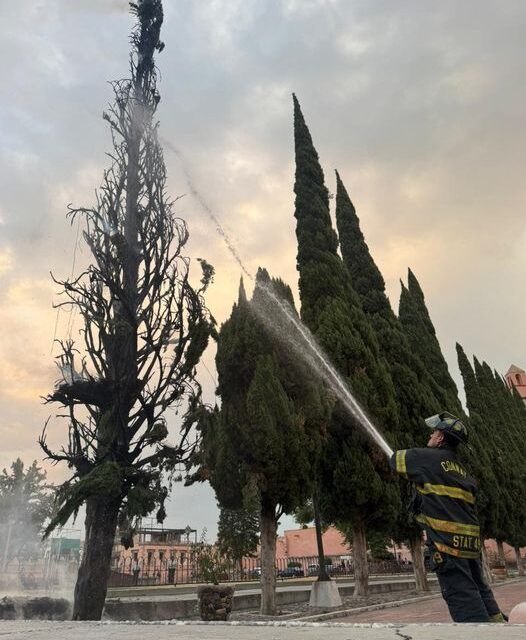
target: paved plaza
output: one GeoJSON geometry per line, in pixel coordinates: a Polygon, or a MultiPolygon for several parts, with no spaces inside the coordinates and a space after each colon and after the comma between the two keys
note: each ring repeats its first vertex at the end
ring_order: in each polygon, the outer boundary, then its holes
{"type": "Polygon", "coordinates": [[[259,624],[247,625],[243,624],[151,623],[136,624],[124,623],[71,623],[6,621],[0,623],[0,636],[2,640],[496,640],[523,640],[526,636],[526,626],[499,625],[497,634],[496,625],[454,625],[450,624],[400,625],[373,625],[325,624],[295,625],[291,623],[277,625],[259,624]]]}
{"type": "MultiPolygon", "coordinates": [[[[442,598],[439,596],[433,599],[397,607],[374,611],[365,612],[338,619],[339,622],[356,623],[360,622],[393,623],[446,623],[451,621],[446,605],[442,598]]],[[[526,581],[519,581],[508,584],[494,585],[494,593],[501,610],[508,614],[515,605],[526,601],[526,581]]],[[[523,636],[526,640],[526,629],[523,636]]]]}

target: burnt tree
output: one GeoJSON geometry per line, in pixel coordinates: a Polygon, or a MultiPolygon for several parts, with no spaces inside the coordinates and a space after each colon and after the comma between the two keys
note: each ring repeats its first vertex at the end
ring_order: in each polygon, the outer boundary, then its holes
{"type": "Polygon", "coordinates": [[[118,526],[124,543],[130,544],[136,520],[156,510],[159,522],[164,518],[164,503],[173,474],[195,448],[193,428],[201,408],[200,393],[195,368],[207,344],[212,325],[202,295],[213,275],[212,267],[203,260],[201,285],[194,287],[189,280],[190,260],[182,254],[189,235],[185,222],[174,214],[174,201],[167,196],[165,165],[154,118],[159,99],[154,54],[165,47],[159,38],[163,17],[161,0],[141,0],[129,4],[137,22],[131,34],[130,78],[113,83],[115,101],[104,116],[110,128],[112,139],[111,166],[106,170],[93,207],[69,209],[71,220],[80,217],[85,227],[83,237],[91,255],[91,264],[77,278],[58,282],[62,286],[65,304],[77,309],[82,320],[81,347],[69,340],[62,342],[58,364],[62,376],[47,400],[62,406],[61,416],[69,422],[69,442],[57,452],[47,444],[45,428],[39,442],[50,460],[67,463],[73,474],[60,488],[56,516],[48,528],[48,533],[74,515],[82,505],[86,506],[85,545],[75,589],[74,620],[100,619],[106,595],[113,542],[118,526]],[[164,415],[169,407],[179,414],[171,435],[164,415]]]}

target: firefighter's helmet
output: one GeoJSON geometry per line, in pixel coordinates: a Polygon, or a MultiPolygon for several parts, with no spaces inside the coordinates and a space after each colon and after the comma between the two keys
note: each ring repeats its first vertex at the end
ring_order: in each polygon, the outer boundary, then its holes
{"type": "Polygon", "coordinates": [[[468,440],[468,433],[464,424],[456,417],[448,412],[443,412],[425,419],[425,422],[428,427],[434,430],[440,430],[454,438],[462,444],[466,444],[468,440]]]}

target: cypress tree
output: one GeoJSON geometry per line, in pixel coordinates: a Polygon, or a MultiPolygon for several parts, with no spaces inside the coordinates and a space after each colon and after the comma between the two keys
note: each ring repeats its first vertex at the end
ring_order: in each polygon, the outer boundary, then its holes
{"type": "Polygon", "coordinates": [[[516,469],[514,464],[510,462],[509,440],[507,436],[508,427],[505,417],[506,412],[499,401],[491,368],[484,362],[482,363],[474,356],[474,369],[481,401],[481,411],[488,426],[488,439],[485,445],[490,447],[490,453],[492,460],[494,473],[500,490],[500,507],[495,536],[499,552],[499,559],[505,565],[503,543],[513,537],[513,520],[512,516],[515,506],[514,490],[516,469]]]}
{"type": "Polygon", "coordinates": [[[492,371],[488,365],[488,371],[493,377],[493,382],[500,412],[502,417],[502,427],[505,438],[505,446],[504,455],[507,459],[512,471],[511,483],[508,490],[510,495],[512,508],[508,514],[508,528],[506,542],[514,548],[516,552],[519,571],[522,571],[518,549],[526,543],[525,525],[526,521],[526,502],[523,497],[526,478],[526,471],[524,465],[524,456],[525,452],[524,441],[521,436],[524,429],[523,411],[517,411],[518,407],[512,394],[501,376],[496,371],[492,371]]]}
{"type": "MultiPolygon", "coordinates": [[[[370,252],[360,227],[360,222],[354,206],[340,177],[336,171],[337,190],[336,195],[336,219],[342,257],[351,277],[353,287],[358,294],[363,308],[375,332],[381,353],[387,362],[394,386],[399,411],[400,427],[397,442],[401,448],[425,446],[428,436],[423,423],[424,418],[440,411],[440,405],[432,390],[436,387],[419,357],[414,354],[400,322],[393,311],[385,291],[385,282],[370,252]]],[[[400,483],[402,502],[406,507],[401,510],[393,536],[399,542],[408,540],[412,555],[418,589],[428,589],[423,562],[421,528],[413,520],[407,508],[413,488],[403,479],[400,483]]]]}
{"type": "MultiPolygon", "coordinates": [[[[297,261],[302,318],[348,383],[353,393],[388,440],[393,443],[398,424],[398,414],[393,386],[386,363],[381,356],[375,335],[361,307],[360,299],[352,287],[349,273],[337,252],[337,236],[332,226],[329,209],[329,195],[324,182],[324,174],[297,99],[293,95],[296,170],[295,181],[295,212],[298,247],[297,261]]],[[[396,483],[389,473],[385,457],[363,434],[356,423],[336,404],[330,424],[320,467],[320,507],[326,520],[352,526],[356,576],[355,595],[367,594],[368,587],[365,528],[380,522],[385,526],[396,517],[400,504],[396,483]]]]}
{"type": "Polygon", "coordinates": [[[500,404],[505,412],[509,464],[513,467],[513,481],[510,491],[512,496],[513,510],[508,515],[510,522],[510,530],[507,541],[515,550],[519,575],[523,575],[524,571],[520,557],[520,547],[526,546],[526,501],[523,496],[526,479],[526,471],[524,466],[525,450],[523,434],[526,423],[526,412],[522,401],[517,402],[518,395],[514,389],[511,392],[502,376],[494,370],[493,375],[495,383],[495,387],[500,399],[500,404]]]}
{"type": "MultiPolygon", "coordinates": [[[[218,393],[221,398],[221,408],[204,427],[203,444],[200,462],[222,506],[229,509],[239,509],[247,505],[247,497],[258,501],[261,532],[262,597],[261,612],[268,615],[275,614],[275,557],[277,524],[282,514],[291,513],[312,494],[313,464],[317,457],[317,448],[320,437],[319,428],[327,410],[319,387],[301,364],[291,360],[290,355],[265,327],[256,312],[260,294],[257,286],[250,304],[241,284],[238,302],[234,305],[230,318],[223,324],[219,333],[216,361],[218,376],[218,393]]],[[[265,270],[258,270],[257,280],[272,285],[275,292],[292,304],[292,292],[281,280],[270,280],[265,270]]]]}
{"type": "Polygon", "coordinates": [[[458,397],[458,390],[451,376],[427,308],[424,295],[419,283],[412,271],[408,269],[408,284],[407,288],[402,284],[399,308],[399,317],[413,352],[419,356],[435,384],[434,392],[443,408],[457,415],[462,415],[462,407],[458,397]]]}
{"type": "Polygon", "coordinates": [[[494,439],[491,433],[491,422],[486,421],[483,398],[472,367],[461,345],[457,343],[456,346],[459,368],[463,379],[467,408],[469,412],[469,431],[470,443],[466,453],[468,457],[470,468],[479,485],[477,496],[477,506],[482,538],[496,538],[499,534],[499,521],[501,517],[501,502],[500,487],[495,474],[492,452],[488,444],[494,439]]]}

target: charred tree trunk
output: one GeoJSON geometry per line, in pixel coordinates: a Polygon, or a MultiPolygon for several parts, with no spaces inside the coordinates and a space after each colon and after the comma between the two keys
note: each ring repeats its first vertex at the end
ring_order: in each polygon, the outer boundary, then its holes
{"type": "Polygon", "coordinates": [[[86,506],[85,530],[86,530],[85,544],[74,593],[73,620],[100,620],[103,612],[110,572],[111,556],[116,531],[120,500],[96,497],[88,498],[86,506]]]}
{"type": "Polygon", "coordinates": [[[318,553],[318,561],[319,565],[318,570],[318,581],[329,581],[330,578],[327,572],[323,544],[321,520],[318,507],[317,499],[314,494],[312,498],[316,538],[318,553]]]}
{"type": "Polygon", "coordinates": [[[276,515],[274,506],[263,503],[261,510],[261,615],[275,615],[276,609],[275,601],[276,581],[275,556],[276,552],[276,542],[277,526],[276,515]]]}
{"type": "Polygon", "coordinates": [[[524,576],[524,566],[523,561],[520,554],[520,549],[517,545],[514,548],[516,554],[516,558],[518,574],[520,576],[524,576]]]}
{"type": "Polygon", "coordinates": [[[504,551],[503,542],[502,540],[498,541],[497,542],[497,547],[498,559],[499,563],[504,570],[505,575],[507,575],[507,571],[506,560],[504,551]]]}
{"type": "Polygon", "coordinates": [[[493,575],[490,569],[487,552],[486,548],[483,541],[481,549],[481,560],[483,572],[484,577],[488,585],[489,584],[493,583],[494,579],[493,575]]]}
{"type": "Polygon", "coordinates": [[[365,528],[363,522],[356,522],[353,528],[353,554],[355,574],[355,580],[354,597],[368,596],[369,581],[367,552],[367,548],[365,528]]]}
{"type": "Polygon", "coordinates": [[[416,586],[417,591],[430,591],[424,561],[422,537],[419,535],[409,539],[409,546],[412,560],[416,586]]]}

